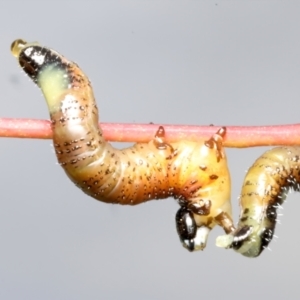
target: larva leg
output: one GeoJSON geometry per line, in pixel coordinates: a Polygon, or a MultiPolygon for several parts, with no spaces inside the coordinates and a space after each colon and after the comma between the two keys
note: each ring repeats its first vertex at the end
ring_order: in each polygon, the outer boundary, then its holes
{"type": "Polygon", "coordinates": [[[215,217],[215,219],[219,226],[221,226],[227,234],[228,234],[234,231],[235,229],[235,227],[232,218],[225,212],[223,212],[221,213],[215,217]]]}
{"type": "Polygon", "coordinates": [[[206,216],[210,214],[211,202],[211,200],[205,199],[201,199],[196,202],[191,202],[187,204],[187,207],[194,213],[198,215],[201,215],[206,216]]]}
{"type": "Polygon", "coordinates": [[[275,228],[277,216],[276,210],[283,202],[286,197],[288,191],[292,189],[296,191],[300,190],[300,147],[277,147],[266,152],[260,157],[256,161],[248,171],[244,180],[240,198],[241,211],[237,229],[228,235],[222,236],[217,239],[217,246],[227,248],[231,248],[245,256],[250,257],[255,257],[259,256],[272,240],[275,228]]]}
{"type": "Polygon", "coordinates": [[[159,127],[155,135],[154,142],[155,146],[160,150],[164,150],[168,148],[171,150],[171,155],[166,158],[166,159],[170,159],[174,157],[177,153],[176,149],[174,149],[172,145],[168,143],[165,142],[165,130],[163,126],[159,126],[159,127]]]}
{"type": "Polygon", "coordinates": [[[225,158],[225,154],[223,148],[223,140],[226,134],[226,127],[221,127],[210,139],[205,142],[205,145],[211,149],[215,149],[216,153],[216,157],[218,162],[221,160],[219,159],[225,158]]]}

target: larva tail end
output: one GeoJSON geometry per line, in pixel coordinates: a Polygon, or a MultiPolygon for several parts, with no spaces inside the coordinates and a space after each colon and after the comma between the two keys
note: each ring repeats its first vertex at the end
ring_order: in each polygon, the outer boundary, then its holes
{"type": "MultiPolygon", "coordinates": [[[[64,57],[55,51],[49,48],[41,46],[37,42],[29,43],[21,39],[16,39],[11,46],[11,52],[17,59],[22,69],[41,89],[47,102],[50,114],[55,113],[60,109],[64,96],[68,90],[70,95],[73,85],[76,85],[76,89],[77,94],[76,97],[80,97],[82,93],[77,92],[82,86],[88,85],[86,78],[81,73],[77,66],[64,58],[64,57]]],[[[73,101],[75,96],[71,95],[67,100],[71,103],[73,101]]]]}
{"type": "Polygon", "coordinates": [[[233,236],[229,234],[225,235],[224,235],[217,237],[216,242],[216,246],[218,247],[227,249],[232,247],[233,240],[233,236]]]}
{"type": "Polygon", "coordinates": [[[11,52],[14,57],[18,58],[21,51],[25,46],[27,43],[26,41],[21,39],[18,39],[14,41],[13,42],[11,45],[11,52]]]}
{"type": "Polygon", "coordinates": [[[32,45],[36,45],[39,43],[35,42],[29,43],[22,39],[17,39],[13,41],[11,45],[11,52],[14,57],[18,59],[21,52],[24,48],[29,46],[32,45]]]}

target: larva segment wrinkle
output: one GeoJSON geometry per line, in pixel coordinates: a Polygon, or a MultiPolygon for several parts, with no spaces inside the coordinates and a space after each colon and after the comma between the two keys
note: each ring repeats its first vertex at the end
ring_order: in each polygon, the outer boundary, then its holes
{"type": "Polygon", "coordinates": [[[221,247],[231,248],[245,256],[250,257],[258,257],[264,249],[267,248],[273,237],[277,218],[277,209],[284,201],[287,195],[287,192],[291,189],[299,192],[300,182],[300,147],[276,147],[266,152],[260,157],[256,161],[248,171],[244,180],[240,198],[241,211],[237,229],[228,235],[217,238],[217,245],[221,247]]]}
{"type": "Polygon", "coordinates": [[[209,140],[197,143],[185,141],[169,144],[165,141],[165,133],[163,127],[159,127],[153,140],[148,143],[139,143],[123,150],[115,149],[105,140],[99,127],[98,109],[94,97],[90,81],[78,66],[53,50],[34,43],[28,44],[22,40],[16,40],[12,45],[12,51],[24,71],[41,89],[47,102],[52,124],[54,146],[58,161],[70,179],[84,192],[95,199],[108,203],[113,203],[134,205],[154,199],[163,199],[171,196],[177,200],[181,207],[188,211],[189,221],[195,222],[197,229],[195,235],[187,237],[195,244],[194,249],[204,249],[209,231],[216,225],[221,225],[227,233],[233,228],[231,216],[230,189],[230,177],[222,144],[226,129],[221,127],[209,140]]]}

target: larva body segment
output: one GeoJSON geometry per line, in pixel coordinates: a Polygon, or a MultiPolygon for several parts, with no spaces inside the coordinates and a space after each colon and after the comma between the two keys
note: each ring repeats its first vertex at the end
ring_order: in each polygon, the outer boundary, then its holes
{"type": "MultiPolygon", "coordinates": [[[[230,178],[225,155],[222,146],[222,140],[225,134],[225,127],[221,129],[207,141],[197,143],[186,141],[170,144],[164,143],[164,130],[160,126],[154,139],[148,143],[138,143],[129,148],[121,150],[115,149],[105,141],[98,123],[98,111],[91,85],[87,77],[78,66],[53,50],[36,44],[28,44],[24,41],[18,40],[12,44],[12,51],[19,61],[22,68],[41,89],[47,101],[52,125],[54,146],[58,161],[72,181],[87,194],[103,202],[135,205],[153,199],[163,199],[171,196],[178,199],[180,206],[188,210],[197,226],[195,234],[187,239],[195,239],[193,250],[204,249],[209,230],[217,224],[223,227],[227,233],[233,230],[231,215],[230,190],[230,178]]],[[[181,228],[177,233],[182,234],[181,228]]]]}
{"type": "Polygon", "coordinates": [[[233,232],[226,236],[219,237],[216,244],[221,247],[232,248],[245,256],[252,257],[257,257],[268,245],[272,239],[275,228],[277,216],[277,208],[282,204],[285,199],[289,188],[299,192],[300,182],[300,147],[276,147],[266,152],[260,157],[259,157],[248,171],[245,177],[240,197],[240,201],[241,211],[237,229],[233,232]]]}

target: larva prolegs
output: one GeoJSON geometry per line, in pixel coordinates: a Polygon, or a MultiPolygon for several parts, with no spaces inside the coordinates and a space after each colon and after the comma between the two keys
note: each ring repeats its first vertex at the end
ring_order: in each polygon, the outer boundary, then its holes
{"type": "Polygon", "coordinates": [[[225,233],[230,234],[228,233],[232,233],[235,229],[235,225],[234,227],[233,219],[225,212],[223,212],[221,213],[215,217],[216,223],[224,229],[225,233]]]}
{"type": "Polygon", "coordinates": [[[300,147],[276,147],[266,152],[260,157],[256,161],[248,171],[244,180],[240,198],[241,211],[237,229],[232,233],[226,236],[222,236],[217,239],[217,245],[226,248],[231,248],[245,256],[250,257],[255,257],[259,256],[272,240],[275,229],[277,214],[277,208],[282,204],[285,199],[289,188],[299,192],[300,180],[300,147]]]}
{"type": "Polygon", "coordinates": [[[226,134],[226,127],[221,127],[209,140],[205,141],[205,145],[211,149],[215,149],[217,162],[218,161],[220,161],[220,159],[224,159],[225,157],[225,153],[223,147],[223,140],[226,134]]]}
{"type": "Polygon", "coordinates": [[[170,159],[175,156],[176,156],[177,150],[173,148],[173,146],[165,141],[165,130],[163,126],[159,126],[159,127],[155,135],[154,140],[153,140],[156,147],[160,150],[164,150],[168,148],[171,152],[171,154],[165,159],[170,159]]]}

